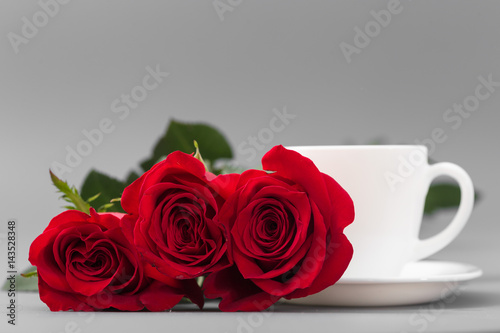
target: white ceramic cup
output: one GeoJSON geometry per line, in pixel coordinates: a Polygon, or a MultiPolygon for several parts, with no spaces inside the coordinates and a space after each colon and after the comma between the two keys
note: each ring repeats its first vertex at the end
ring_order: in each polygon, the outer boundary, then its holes
{"type": "Polygon", "coordinates": [[[345,229],[345,234],[352,243],[354,250],[353,258],[342,279],[367,279],[399,275],[405,264],[425,258],[444,248],[460,233],[467,221],[473,208],[474,196],[473,184],[468,174],[460,167],[451,163],[428,164],[427,148],[423,146],[405,145],[372,145],[368,146],[303,146],[287,147],[311,159],[321,171],[333,177],[350,195],[353,200],[355,209],[355,221],[345,229]],[[457,213],[451,222],[443,231],[427,239],[419,240],[419,234],[426,195],[432,180],[439,176],[450,176],[458,182],[461,192],[461,200],[457,213]]]}

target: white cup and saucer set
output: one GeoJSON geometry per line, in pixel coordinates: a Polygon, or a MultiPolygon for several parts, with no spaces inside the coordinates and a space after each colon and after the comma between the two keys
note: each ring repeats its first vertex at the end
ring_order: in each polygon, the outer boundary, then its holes
{"type": "Polygon", "coordinates": [[[334,306],[394,306],[418,304],[440,300],[455,292],[464,283],[482,275],[481,269],[467,263],[425,259],[447,246],[460,233],[470,217],[474,202],[474,189],[469,175],[458,165],[446,162],[429,165],[427,147],[417,145],[370,145],[366,146],[305,146],[287,147],[311,159],[321,171],[331,176],[350,194],[355,206],[355,221],[344,230],[354,249],[354,253],[351,263],[342,277],[336,284],[316,294],[284,302],[294,304],[334,306]],[[461,198],[457,213],[445,229],[432,237],[421,240],[419,236],[426,195],[432,181],[439,176],[452,177],[460,186],[461,198]]]}

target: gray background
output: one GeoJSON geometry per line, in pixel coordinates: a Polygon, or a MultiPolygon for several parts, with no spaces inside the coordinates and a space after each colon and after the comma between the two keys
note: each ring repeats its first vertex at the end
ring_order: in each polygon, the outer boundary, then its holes
{"type": "MultiPolygon", "coordinates": [[[[48,169],[54,161],[64,163],[67,145],[74,148],[85,138],[81,131],[95,129],[103,118],[110,118],[116,128],[71,172],[62,176],[78,187],[91,167],[121,177],[148,155],[153,144],[163,132],[169,119],[207,122],[217,126],[229,139],[240,162],[248,166],[258,166],[260,156],[276,143],[286,145],[368,143],[380,139],[387,143],[413,143],[430,137],[434,128],[442,128],[448,138],[437,146],[432,159],[457,163],[468,171],[482,196],[465,231],[437,258],[463,261],[483,267],[486,277],[498,268],[490,263],[499,253],[498,195],[500,96],[499,88],[454,130],[443,118],[446,110],[473,94],[481,76],[492,75],[494,81],[500,82],[500,3],[495,1],[401,1],[401,11],[348,63],[340,48],[342,42],[354,45],[355,27],[363,29],[373,18],[369,11],[386,9],[389,1],[243,1],[219,18],[212,1],[74,1],[60,6],[59,12],[15,53],[8,37],[9,32],[21,35],[24,15],[30,20],[41,8],[36,1],[3,0],[0,5],[0,221],[16,218],[19,224],[18,265],[26,267],[29,244],[61,209],[62,204],[50,183],[48,169]],[[171,74],[122,120],[111,109],[112,102],[142,83],[147,65],[171,74]],[[248,161],[249,156],[236,148],[269,126],[275,108],[297,116],[258,152],[259,157],[248,161]]],[[[446,211],[424,224],[426,228],[435,229],[454,214],[446,211]]]]}

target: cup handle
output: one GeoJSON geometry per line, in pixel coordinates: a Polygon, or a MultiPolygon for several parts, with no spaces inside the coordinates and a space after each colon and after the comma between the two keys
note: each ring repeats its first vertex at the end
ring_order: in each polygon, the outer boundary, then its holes
{"type": "Polygon", "coordinates": [[[441,232],[427,239],[417,241],[412,261],[416,261],[427,257],[439,251],[449,244],[452,240],[456,238],[463,228],[471,215],[474,203],[474,190],[472,180],[465,170],[456,164],[445,162],[430,165],[426,177],[427,184],[424,188],[428,190],[431,183],[436,177],[445,175],[453,178],[457,181],[461,191],[460,204],[457,212],[450,224],[441,232]]]}

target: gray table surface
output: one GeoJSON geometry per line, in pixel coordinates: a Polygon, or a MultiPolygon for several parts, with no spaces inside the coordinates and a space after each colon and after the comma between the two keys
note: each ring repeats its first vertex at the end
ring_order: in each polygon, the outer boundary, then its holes
{"type": "MultiPolygon", "coordinates": [[[[51,332],[55,333],[68,332],[140,332],[146,330],[173,332],[189,331],[204,332],[310,332],[500,332],[500,265],[498,260],[500,227],[498,223],[484,220],[476,213],[464,231],[449,247],[432,257],[433,259],[454,261],[470,263],[483,269],[484,273],[482,277],[471,281],[461,287],[459,296],[450,302],[438,302],[411,306],[389,307],[318,307],[277,304],[272,312],[234,313],[223,313],[218,310],[215,302],[209,302],[203,311],[199,311],[189,304],[179,305],[170,312],[158,313],[141,312],[137,313],[103,312],[99,313],[51,312],[39,299],[37,293],[18,293],[18,324],[14,327],[7,325],[5,317],[0,321],[1,332],[51,332]]],[[[2,299],[6,300],[6,294],[2,293],[2,299]]],[[[440,228],[438,224],[432,228],[440,228]]]]}

